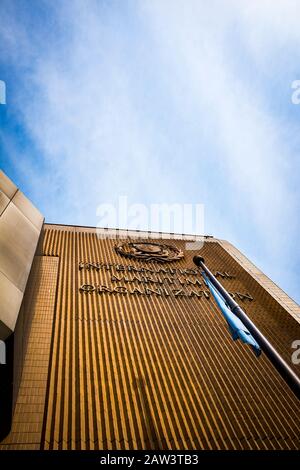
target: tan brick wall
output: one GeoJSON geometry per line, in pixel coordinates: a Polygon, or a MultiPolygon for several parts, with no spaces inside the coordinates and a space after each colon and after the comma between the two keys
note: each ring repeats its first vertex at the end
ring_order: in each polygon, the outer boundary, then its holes
{"type": "Polygon", "coordinates": [[[23,339],[28,343],[24,345],[25,355],[22,377],[16,402],[11,433],[0,443],[0,450],[11,449],[40,449],[46,394],[52,331],[54,316],[54,310],[59,259],[55,257],[37,256],[34,262],[22,307],[24,311],[24,318],[32,316],[31,326],[28,336],[23,339]]]}

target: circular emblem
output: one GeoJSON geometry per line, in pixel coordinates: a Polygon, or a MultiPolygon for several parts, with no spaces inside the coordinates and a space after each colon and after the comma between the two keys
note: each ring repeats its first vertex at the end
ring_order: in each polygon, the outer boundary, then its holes
{"type": "Polygon", "coordinates": [[[116,245],[115,249],[117,253],[125,257],[139,259],[145,261],[150,261],[167,262],[176,261],[182,259],[184,256],[183,252],[175,247],[165,244],[161,244],[153,242],[127,242],[120,245],[116,245]]]}

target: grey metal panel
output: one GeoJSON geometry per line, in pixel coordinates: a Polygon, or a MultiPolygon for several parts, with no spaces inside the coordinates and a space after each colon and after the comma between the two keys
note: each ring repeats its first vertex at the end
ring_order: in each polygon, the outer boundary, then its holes
{"type": "Polygon", "coordinates": [[[17,190],[17,188],[15,184],[0,170],[0,190],[11,200],[17,190]]]}
{"type": "Polygon", "coordinates": [[[0,190],[0,215],[1,215],[3,211],[4,211],[8,204],[9,204],[10,200],[3,191],[0,190]]]}
{"type": "Polygon", "coordinates": [[[43,217],[41,214],[30,201],[26,198],[22,192],[18,190],[14,197],[13,197],[12,201],[15,205],[31,222],[38,230],[40,230],[43,222],[43,217]]]}
{"type": "Polygon", "coordinates": [[[16,322],[19,310],[21,305],[23,294],[1,271],[0,273],[0,339],[4,340],[11,334],[14,329],[16,322]]]}
{"type": "Polygon", "coordinates": [[[27,280],[35,252],[40,232],[18,208],[11,202],[0,217],[0,269],[7,278],[13,282],[18,289],[24,292],[27,280]]]}
{"type": "Polygon", "coordinates": [[[5,339],[14,331],[18,317],[23,296],[38,242],[43,222],[43,217],[39,212],[24,195],[20,192],[12,181],[0,170],[0,339],[5,339]]]}

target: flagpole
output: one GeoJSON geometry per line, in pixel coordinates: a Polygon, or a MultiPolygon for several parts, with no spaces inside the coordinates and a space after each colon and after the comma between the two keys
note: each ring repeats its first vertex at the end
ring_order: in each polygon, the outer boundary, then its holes
{"type": "Polygon", "coordinates": [[[272,345],[241,308],[234,300],[215,277],[205,264],[204,258],[196,254],[193,259],[194,263],[203,270],[213,285],[226,301],[231,310],[244,324],[255,339],[263,351],[296,396],[300,400],[300,379],[272,345]]]}

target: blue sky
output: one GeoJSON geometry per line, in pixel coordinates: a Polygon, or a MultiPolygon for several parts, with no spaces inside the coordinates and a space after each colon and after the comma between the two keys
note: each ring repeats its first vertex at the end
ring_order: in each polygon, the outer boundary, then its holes
{"type": "Polygon", "coordinates": [[[24,1],[2,0],[0,4],[0,79],[6,81],[7,105],[0,105],[0,135],[1,167],[15,181],[42,212],[48,222],[97,226],[96,207],[103,202],[117,204],[118,196],[127,195],[129,204],[178,203],[205,204],[205,232],[230,241],[234,244],[299,303],[300,259],[299,242],[299,190],[300,106],[292,103],[292,82],[300,78],[300,54],[299,1],[232,0],[224,1],[179,0],[57,1],[30,0],[24,1]]]}

